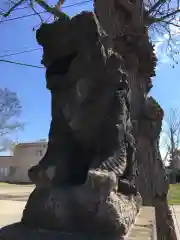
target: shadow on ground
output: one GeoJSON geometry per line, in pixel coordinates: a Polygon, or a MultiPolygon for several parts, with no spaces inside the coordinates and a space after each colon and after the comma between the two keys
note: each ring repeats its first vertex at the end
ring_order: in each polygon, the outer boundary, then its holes
{"type": "Polygon", "coordinates": [[[99,239],[108,240],[120,240],[124,239],[118,236],[110,236],[106,235],[102,237],[103,236],[85,235],[87,234],[75,233],[69,233],[61,232],[51,231],[40,229],[34,229],[27,227],[20,223],[16,223],[11,225],[10,225],[1,229],[0,232],[0,239],[3,240],[12,240],[16,239],[21,240],[67,240],[101,240],[99,239]]]}

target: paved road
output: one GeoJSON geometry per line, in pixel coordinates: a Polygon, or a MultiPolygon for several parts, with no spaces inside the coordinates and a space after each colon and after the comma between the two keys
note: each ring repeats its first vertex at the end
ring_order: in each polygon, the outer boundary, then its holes
{"type": "Polygon", "coordinates": [[[28,186],[24,185],[23,186],[17,185],[8,185],[5,184],[1,185],[0,183],[0,228],[9,224],[20,221],[22,214],[24,208],[27,200],[34,187],[29,185],[28,186]]]}
{"type": "Polygon", "coordinates": [[[175,229],[177,237],[178,240],[180,239],[180,205],[173,205],[172,207],[171,205],[172,216],[173,214],[173,219],[175,227],[175,229]]]}

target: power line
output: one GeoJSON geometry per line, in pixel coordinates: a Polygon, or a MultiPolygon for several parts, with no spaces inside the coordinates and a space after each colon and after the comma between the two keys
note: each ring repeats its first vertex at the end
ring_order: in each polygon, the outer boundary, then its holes
{"type": "MultiPolygon", "coordinates": [[[[40,69],[45,68],[40,66],[28,64],[17,62],[1,59],[0,58],[0,62],[3,62],[13,64],[29,67],[38,68],[40,69]]],[[[13,18],[2,20],[1,19],[1,23],[4,22],[15,20],[28,17],[38,15],[36,14],[41,14],[48,13],[47,11],[43,11],[41,12],[35,13],[26,15],[13,18]]],[[[0,56],[1,58],[4,57],[10,56],[17,55],[30,52],[36,51],[41,49],[42,48],[37,48],[35,49],[27,50],[15,53],[14,53],[7,54],[0,56]]],[[[87,3],[92,2],[92,0],[88,0],[84,1],[73,4],[62,7],[63,8],[67,8],[80,5],[87,3]]],[[[28,8],[26,7],[21,7],[23,8],[18,8],[19,10],[22,9],[28,8]]]]}
{"type": "MultiPolygon", "coordinates": [[[[6,19],[2,21],[1,22],[1,23],[10,21],[15,20],[22,19],[20,18],[25,18],[37,15],[36,13],[32,13],[34,14],[30,14],[17,17],[6,19]]],[[[37,13],[40,14],[49,13],[46,11],[44,11],[42,12],[37,13]]]]}
{"type": "Polygon", "coordinates": [[[4,14],[5,10],[0,7],[0,9],[4,14]]]}
{"type": "Polygon", "coordinates": [[[0,58],[11,56],[18,55],[25,53],[33,52],[39,50],[41,50],[41,48],[36,48],[34,49],[26,50],[14,53],[7,54],[3,55],[0,56],[0,58]]]}
{"type": "MultiPolygon", "coordinates": [[[[10,21],[20,19],[29,17],[34,16],[38,14],[41,14],[50,13],[46,11],[41,11],[41,12],[29,14],[17,17],[6,19],[5,18],[2,22],[1,20],[1,23],[10,21]]],[[[87,1],[83,1],[69,5],[62,7],[63,9],[72,7],[85,4],[86,3],[92,2],[92,0],[85,0],[87,1]]]]}
{"type": "Polygon", "coordinates": [[[3,62],[13,64],[19,65],[23,66],[37,68],[42,69],[45,68],[40,66],[28,64],[17,62],[6,60],[0,59],[0,62],[3,62]]]}

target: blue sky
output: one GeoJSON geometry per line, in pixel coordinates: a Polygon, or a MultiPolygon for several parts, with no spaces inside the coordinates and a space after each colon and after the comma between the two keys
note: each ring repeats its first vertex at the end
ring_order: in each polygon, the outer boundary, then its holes
{"type": "MultiPolygon", "coordinates": [[[[13,91],[16,91],[22,104],[23,109],[20,120],[26,123],[24,131],[14,134],[13,138],[18,141],[23,142],[47,138],[48,134],[51,117],[50,116],[50,92],[46,89],[45,76],[45,70],[21,66],[0,62],[0,69],[1,73],[0,83],[0,87],[6,87],[13,91]]],[[[33,27],[36,27],[40,22],[38,17],[32,16],[34,17],[23,18],[23,19],[5,22],[0,25],[1,38],[0,39],[0,56],[14,52],[32,49],[40,47],[36,42],[35,32],[32,31],[33,27]]],[[[8,57],[2,59],[20,62],[36,65],[40,65],[41,58],[42,54],[41,50],[32,52],[8,57]]],[[[72,16],[79,12],[92,9],[92,3],[88,3],[81,5],[68,8],[65,8],[65,12],[72,16]]],[[[24,10],[19,10],[13,13],[11,17],[21,16],[32,13],[26,9],[24,10]]],[[[65,2],[64,6],[74,4],[74,1],[70,0],[65,2]]],[[[0,7],[5,7],[0,4],[0,7]]]]}
{"type": "MultiPolygon", "coordinates": [[[[34,141],[41,139],[47,138],[50,121],[50,94],[46,88],[45,81],[44,69],[39,69],[21,66],[0,62],[0,68],[1,74],[0,83],[0,87],[6,87],[13,91],[16,91],[22,104],[23,110],[20,120],[26,123],[24,131],[16,133],[13,137],[14,140],[18,140],[19,142],[34,141]]],[[[35,16],[22,19],[5,22],[0,25],[1,38],[0,39],[0,56],[11,53],[37,48],[39,47],[36,42],[35,33],[31,30],[39,24],[39,18],[35,16]]],[[[180,68],[178,64],[173,68],[172,68],[169,61],[162,61],[163,62],[157,66],[157,74],[153,81],[154,86],[151,93],[158,101],[167,113],[170,107],[179,107],[180,97],[180,83],[179,79],[180,73],[180,68]]],[[[8,57],[3,59],[36,65],[40,65],[41,56],[42,54],[41,50],[32,52],[8,57]]],[[[92,9],[92,3],[86,3],[86,4],[65,9],[65,12],[72,16],[79,12],[92,9]]],[[[22,10],[19,10],[13,13],[11,17],[21,16],[31,12],[26,9],[22,10]]],[[[67,0],[65,5],[74,4],[74,0],[67,0]]],[[[0,4],[0,7],[6,7],[0,4]]],[[[163,56],[161,60],[167,57],[163,56]]]]}

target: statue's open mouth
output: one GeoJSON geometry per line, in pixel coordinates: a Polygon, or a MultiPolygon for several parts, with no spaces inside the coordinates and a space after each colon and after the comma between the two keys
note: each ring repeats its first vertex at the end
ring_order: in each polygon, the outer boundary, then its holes
{"type": "Polygon", "coordinates": [[[58,74],[56,75],[64,76],[68,73],[70,66],[75,58],[76,58],[78,54],[77,51],[74,51],[73,53],[63,56],[62,56],[57,59],[47,68],[46,75],[47,77],[53,74],[58,74]]]}

